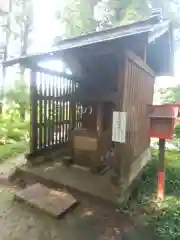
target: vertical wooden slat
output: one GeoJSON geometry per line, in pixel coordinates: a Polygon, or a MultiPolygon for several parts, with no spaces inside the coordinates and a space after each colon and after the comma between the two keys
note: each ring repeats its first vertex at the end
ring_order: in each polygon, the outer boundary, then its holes
{"type": "Polygon", "coordinates": [[[79,101],[77,101],[76,106],[76,119],[77,119],[76,123],[76,127],[79,127],[80,115],[81,107],[79,101]]]}
{"type": "MultiPolygon", "coordinates": [[[[136,113],[135,129],[135,149],[137,149],[137,146],[141,143],[138,141],[140,141],[142,134],[141,134],[139,138],[137,135],[137,133],[138,135],[140,131],[139,130],[139,126],[138,121],[140,114],[140,108],[138,106],[140,105],[139,102],[140,104],[139,99],[139,95],[138,93],[139,91],[140,94],[141,90],[140,86],[139,81],[140,83],[139,74],[139,68],[140,67],[136,66],[135,71],[136,74],[134,75],[136,76],[135,79],[138,91],[138,92],[136,91],[135,92],[136,106],[136,110],[135,115],[136,113]]],[[[139,155],[138,154],[136,150],[135,155],[139,155]]],[[[142,120],[141,121],[142,123],[142,120]]]]}
{"type": "MultiPolygon", "coordinates": [[[[69,126],[70,122],[69,115],[69,100],[65,102],[67,102],[66,111],[67,109],[67,114],[66,118],[67,116],[67,120],[66,135],[66,143],[68,141],[69,133],[69,126]]],[[[70,92],[70,88],[69,79],[67,79],[67,94],[68,94],[72,93],[70,92]]]]}
{"type": "MultiPolygon", "coordinates": [[[[76,113],[75,111],[76,119],[76,128],[79,127],[79,114],[80,116],[79,112],[80,108],[79,101],[76,101],[76,113]]],[[[75,85],[74,83],[74,91],[76,91],[77,87],[76,83],[75,85]]]]}
{"type": "MultiPolygon", "coordinates": [[[[117,94],[115,106],[115,111],[121,111],[126,112],[126,94],[127,96],[126,89],[128,77],[128,73],[127,69],[128,67],[128,63],[127,59],[123,53],[122,54],[120,53],[117,58],[118,62],[118,68],[117,72],[118,76],[117,81],[117,94]]],[[[125,167],[124,167],[127,160],[126,157],[127,156],[123,153],[126,153],[125,144],[123,144],[116,142],[114,145],[115,163],[113,168],[114,172],[114,178],[115,182],[124,181],[126,173],[125,171],[125,167]]],[[[127,131],[128,129],[128,121],[127,123],[127,131]]],[[[127,140],[127,134],[126,136],[126,142],[127,140]]],[[[123,184],[124,183],[121,183],[121,187],[123,184]]]]}
{"type": "Polygon", "coordinates": [[[141,154],[148,146],[149,142],[147,134],[148,130],[148,119],[146,113],[146,107],[148,103],[150,104],[152,100],[152,97],[150,93],[152,88],[153,83],[149,83],[149,79],[153,79],[154,77],[150,72],[146,71],[146,67],[142,65],[146,63],[139,64],[135,59],[129,58],[127,55],[127,59],[126,70],[127,72],[125,80],[125,85],[123,103],[124,108],[130,111],[134,106],[134,110],[129,114],[127,122],[129,134],[127,141],[130,145],[129,150],[132,154],[132,160],[141,154]]]}
{"type": "Polygon", "coordinates": [[[48,135],[47,130],[48,132],[47,128],[48,130],[47,126],[48,122],[47,121],[47,87],[48,89],[47,78],[44,76],[46,75],[43,75],[44,89],[44,148],[48,147],[47,146],[47,142],[48,144],[47,139],[48,135]]]}
{"type": "Polygon", "coordinates": [[[39,95],[40,91],[39,86],[39,74],[37,71],[36,76],[36,81],[37,95],[37,150],[39,150],[39,141],[40,135],[39,137],[40,133],[39,131],[41,130],[39,128],[40,124],[40,120],[39,105],[39,95]]]}
{"type": "MultiPolygon", "coordinates": [[[[139,90],[137,86],[137,83],[138,79],[136,79],[136,70],[137,66],[133,64],[132,63],[133,68],[132,69],[133,72],[132,77],[132,84],[137,90],[135,91],[133,88],[132,93],[132,109],[133,113],[132,113],[134,121],[133,119],[132,122],[133,127],[132,142],[132,154],[135,155],[136,149],[136,139],[137,135],[136,130],[137,114],[136,115],[137,103],[136,92],[138,92],[139,90]]],[[[132,158],[133,160],[133,157],[132,158]]]]}
{"type": "MultiPolygon", "coordinates": [[[[76,119],[77,121],[76,116],[76,101],[72,100],[70,103],[70,111],[71,125],[71,129],[74,129],[76,126],[76,119]]],[[[75,83],[74,85],[73,81],[71,81],[71,91],[73,94],[76,90],[75,87],[75,83]]]]}
{"type": "MultiPolygon", "coordinates": [[[[64,144],[66,142],[66,138],[67,128],[67,102],[65,99],[64,104],[64,125],[63,123],[64,127],[64,144]]],[[[64,79],[64,87],[65,85],[64,91],[65,96],[67,93],[67,79],[64,79]]]]}
{"type": "MultiPolygon", "coordinates": [[[[58,99],[56,98],[62,96],[65,94],[70,94],[76,91],[76,83],[69,79],[63,77],[54,76],[50,73],[45,72],[35,69],[35,71],[32,71],[31,76],[32,79],[36,78],[31,85],[31,90],[32,114],[31,118],[33,122],[32,125],[32,129],[35,131],[31,131],[31,139],[33,139],[31,145],[31,150],[35,152],[44,148],[55,146],[58,144],[67,143],[68,139],[71,119],[70,102],[64,99],[58,99]],[[33,89],[33,84],[35,84],[36,90],[33,89]],[[38,80],[36,74],[36,73],[38,70],[38,80]]],[[[76,118],[74,114],[74,126],[75,128],[76,118]]],[[[80,117],[78,117],[78,127],[80,124],[80,117]]],[[[81,106],[80,102],[78,106],[81,106]]]]}
{"type": "MultiPolygon", "coordinates": [[[[69,125],[69,101],[66,101],[66,140],[65,140],[67,143],[68,139],[69,125]]],[[[69,82],[68,78],[67,80],[66,78],[67,84],[67,92],[65,93],[70,94],[70,89],[69,86],[70,88],[69,82]]]]}
{"type": "MultiPolygon", "coordinates": [[[[63,104],[62,100],[59,101],[60,107],[60,142],[62,145],[63,139],[63,104]]],[[[62,89],[63,85],[62,83],[63,79],[61,78],[60,78],[60,87],[59,85],[60,96],[64,95],[63,94],[63,87],[62,89]]]]}
{"type": "MultiPolygon", "coordinates": [[[[67,101],[64,101],[64,144],[66,142],[67,136],[67,101]]],[[[65,80],[65,84],[66,88],[65,89],[65,93],[63,94],[67,94],[67,79],[63,79],[65,80]]]]}
{"type": "Polygon", "coordinates": [[[100,102],[97,107],[97,133],[99,137],[101,136],[103,128],[102,123],[102,119],[103,115],[102,117],[103,112],[102,111],[102,105],[100,102]]]}
{"type": "Polygon", "coordinates": [[[31,111],[31,123],[30,140],[30,151],[31,153],[35,153],[37,149],[37,143],[38,145],[37,136],[38,136],[37,133],[38,129],[37,122],[37,89],[36,76],[36,72],[32,70],[31,72],[30,85],[30,93],[31,111]]]}
{"type": "MultiPolygon", "coordinates": [[[[48,148],[51,144],[51,113],[52,115],[51,108],[51,101],[49,97],[48,101],[48,105],[47,103],[48,107],[48,148]]],[[[48,77],[47,81],[48,79],[47,84],[48,82],[48,97],[52,96],[51,95],[51,88],[50,83],[51,85],[51,80],[49,76],[48,77]]]]}
{"type": "MultiPolygon", "coordinates": [[[[54,135],[55,129],[55,101],[53,98],[52,103],[52,129],[51,127],[52,135],[52,145],[56,144],[55,143],[54,135]]],[[[52,97],[55,97],[55,81],[53,76],[51,79],[52,80],[51,83],[52,89],[51,93],[52,97]]]]}
{"type": "MultiPolygon", "coordinates": [[[[61,137],[61,111],[60,100],[58,100],[58,144],[62,143],[61,142],[61,139],[60,141],[61,137]]],[[[60,96],[60,92],[61,78],[58,77],[57,88],[58,86],[58,98],[60,96]]]]}
{"type": "Polygon", "coordinates": [[[39,76],[39,98],[40,96],[39,105],[39,149],[42,149],[42,136],[43,138],[42,134],[43,120],[43,114],[42,105],[43,107],[42,100],[43,91],[42,89],[43,85],[42,87],[42,73],[40,73],[39,76]]]}
{"type": "MultiPolygon", "coordinates": [[[[61,111],[62,117],[61,115],[62,119],[62,143],[66,142],[65,141],[65,135],[64,137],[65,130],[64,126],[65,112],[65,102],[63,98],[62,103],[62,113],[61,111]]],[[[61,88],[62,90],[62,97],[65,93],[64,82],[64,77],[63,79],[63,83],[61,87],[63,88],[61,88]]]]}
{"type": "MultiPolygon", "coordinates": [[[[58,117],[59,116],[58,109],[58,101],[57,99],[55,104],[56,104],[56,121],[55,119],[56,123],[56,141],[55,143],[57,146],[58,142],[58,128],[59,124],[58,117]]],[[[55,91],[56,99],[58,96],[58,79],[56,75],[55,82],[55,91]]]]}

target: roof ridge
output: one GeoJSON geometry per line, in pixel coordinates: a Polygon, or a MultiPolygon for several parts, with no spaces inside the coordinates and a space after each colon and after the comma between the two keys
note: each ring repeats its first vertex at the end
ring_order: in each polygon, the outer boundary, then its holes
{"type": "Polygon", "coordinates": [[[103,32],[109,32],[120,29],[119,30],[123,29],[126,30],[126,28],[135,27],[139,25],[141,25],[138,27],[143,27],[145,25],[154,25],[160,23],[160,21],[163,19],[159,16],[161,15],[154,15],[147,17],[139,21],[134,22],[120,26],[110,28],[99,31],[89,32],[91,33],[86,34],[82,34],[82,35],[69,38],[60,40],[57,45],[51,46],[54,47],[58,47],[62,43],[74,40],[79,38],[80,37],[82,38],[87,36],[88,35],[90,37],[94,35],[101,34],[103,34],[103,32]]]}

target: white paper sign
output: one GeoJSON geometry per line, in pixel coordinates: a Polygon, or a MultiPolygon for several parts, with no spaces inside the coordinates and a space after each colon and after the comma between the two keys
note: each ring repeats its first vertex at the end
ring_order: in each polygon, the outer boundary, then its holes
{"type": "Polygon", "coordinates": [[[117,112],[113,112],[113,118],[112,135],[112,141],[114,142],[125,143],[126,139],[126,127],[127,117],[127,113],[125,112],[119,112],[115,111],[117,112]]]}

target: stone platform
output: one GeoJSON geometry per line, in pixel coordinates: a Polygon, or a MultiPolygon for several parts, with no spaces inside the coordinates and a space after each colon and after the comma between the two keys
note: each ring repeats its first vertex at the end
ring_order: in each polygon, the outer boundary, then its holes
{"type": "Polygon", "coordinates": [[[58,188],[63,191],[64,190],[68,190],[69,193],[73,195],[77,193],[82,195],[84,194],[90,197],[105,201],[105,202],[122,204],[127,201],[132,191],[138,184],[139,179],[143,168],[151,158],[150,150],[148,148],[145,152],[130,165],[130,169],[127,184],[124,186],[124,190],[120,196],[120,187],[115,181],[112,185],[112,177],[114,174],[112,169],[110,169],[102,175],[98,174],[94,174],[87,168],[82,167],[74,165],[67,166],[57,159],[53,161],[39,165],[30,165],[28,164],[17,168],[16,172],[20,180],[24,180],[26,184],[33,184],[38,182],[45,185],[49,187],[58,188]]]}
{"type": "Polygon", "coordinates": [[[110,181],[112,173],[110,170],[103,175],[98,175],[91,173],[88,169],[76,166],[77,165],[72,165],[68,167],[64,165],[60,162],[53,162],[51,163],[42,164],[37,166],[32,166],[26,165],[18,168],[17,170],[19,179],[23,179],[27,183],[32,184],[38,182],[47,186],[52,187],[58,188],[63,191],[64,189],[69,191],[71,194],[75,192],[88,195],[94,197],[110,202],[115,202],[116,196],[110,181]]]}

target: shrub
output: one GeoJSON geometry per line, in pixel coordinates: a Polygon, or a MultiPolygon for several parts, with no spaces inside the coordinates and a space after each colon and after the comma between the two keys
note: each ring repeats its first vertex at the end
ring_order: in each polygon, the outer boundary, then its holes
{"type": "Polygon", "coordinates": [[[29,135],[29,121],[21,121],[20,116],[19,117],[15,108],[14,110],[10,111],[7,113],[0,116],[0,145],[8,143],[12,143],[18,141],[27,140],[27,136],[29,135]]]}
{"type": "Polygon", "coordinates": [[[178,148],[179,152],[180,150],[180,124],[179,124],[175,126],[174,133],[174,139],[176,140],[176,144],[178,148]]]}

